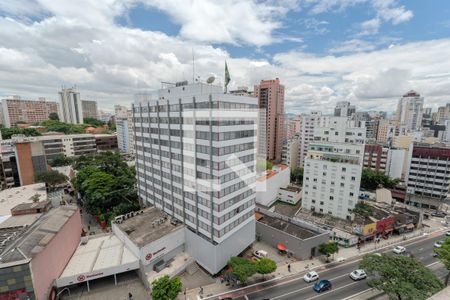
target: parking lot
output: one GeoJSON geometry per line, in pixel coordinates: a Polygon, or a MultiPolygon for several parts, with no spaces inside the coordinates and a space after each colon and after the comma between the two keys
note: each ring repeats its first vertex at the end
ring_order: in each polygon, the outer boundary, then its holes
{"type": "Polygon", "coordinates": [[[291,257],[292,258],[288,258],[286,254],[280,254],[278,250],[275,247],[263,242],[255,241],[253,244],[252,248],[249,249],[244,253],[244,257],[248,258],[252,258],[253,256],[253,252],[257,250],[263,250],[267,252],[267,258],[269,258],[277,263],[277,265],[287,264],[296,261],[296,259],[291,257]]]}

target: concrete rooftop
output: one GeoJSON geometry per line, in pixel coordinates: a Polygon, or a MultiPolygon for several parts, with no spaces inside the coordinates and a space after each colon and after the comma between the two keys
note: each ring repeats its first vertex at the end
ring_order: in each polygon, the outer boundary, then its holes
{"type": "Polygon", "coordinates": [[[129,218],[118,225],[121,230],[128,235],[131,240],[137,245],[141,247],[159,239],[164,236],[172,232],[182,229],[185,226],[179,223],[172,224],[169,216],[155,207],[145,208],[142,214],[129,218]],[[161,219],[161,223],[157,221],[161,219]]]}
{"type": "Polygon", "coordinates": [[[24,203],[32,203],[34,202],[30,199],[36,194],[40,195],[40,201],[47,200],[47,194],[46,189],[44,183],[36,183],[38,184],[33,184],[4,190],[0,191],[0,216],[5,215],[11,215],[11,209],[19,204],[24,203]]]}
{"type": "Polygon", "coordinates": [[[313,237],[321,234],[292,223],[290,223],[280,219],[272,217],[262,213],[258,213],[260,214],[258,221],[269,226],[287,233],[291,235],[301,239],[305,239],[313,237]]]}

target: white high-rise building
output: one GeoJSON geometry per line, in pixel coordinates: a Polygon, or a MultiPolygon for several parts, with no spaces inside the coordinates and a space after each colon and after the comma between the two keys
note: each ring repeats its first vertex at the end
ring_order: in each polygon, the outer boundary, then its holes
{"type": "Polygon", "coordinates": [[[334,110],[334,116],[343,117],[352,117],[354,113],[355,115],[356,110],[355,106],[350,104],[350,102],[346,101],[340,101],[339,103],[338,101],[334,110]]]}
{"type": "Polygon", "coordinates": [[[420,130],[422,122],[423,114],[424,98],[419,95],[416,91],[411,90],[400,98],[397,107],[396,116],[396,120],[401,124],[406,126],[407,130],[412,131],[416,131],[420,130]]]}
{"type": "Polygon", "coordinates": [[[135,152],[134,132],[133,127],[133,115],[132,110],[128,110],[126,118],[116,118],[116,126],[118,145],[119,150],[123,153],[127,153],[131,154],[135,152]]]}
{"type": "Polygon", "coordinates": [[[159,90],[156,98],[136,104],[133,108],[133,114],[136,145],[136,166],[139,197],[146,203],[154,205],[185,224],[190,229],[186,231],[185,250],[196,259],[199,264],[212,274],[216,274],[224,267],[231,256],[236,256],[249,246],[255,239],[255,226],[254,209],[255,205],[256,159],[256,140],[257,100],[253,97],[224,94],[222,87],[200,83],[192,84],[180,83],[175,86],[159,90]]]}
{"type": "Polygon", "coordinates": [[[80,93],[74,88],[63,88],[59,93],[60,101],[60,105],[59,107],[60,111],[59,115],[62,122],[74,124],[83,124],[83,117],[82,102],[80,98],[80,93]]]}
{"type": "Polygon", "coordinates": [[[305,115],[300,115],[300,130],[299,135],[298,156],[297,163],[299,168],[303,168],[304,164],[304,160],[307,154],[308,150],[309,142],[314,141],[314,128],[318,127],[322,127],[327,125],[330,117],[328,116],[322,116],[321,112],[312,112],[311,114],[305,115]]]}
{"type": "Polygon", "coordinates": [[[358,201],[362,169],[364,154],[365,128],[353,127],[352,121],[348,121],[347,117],[331,117],[327,127],[317,127],[314,131],[314,141],[309,143],[309,148],[304,167],[304,177],[302,195],[302,206],[309,210],[324,214],[329,214],[338,218],[351,220],[354,217],[352,211],[358,201]]]}

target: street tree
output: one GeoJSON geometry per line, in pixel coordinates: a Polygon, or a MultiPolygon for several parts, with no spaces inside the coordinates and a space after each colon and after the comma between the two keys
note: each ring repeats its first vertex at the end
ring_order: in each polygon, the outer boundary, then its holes
{"type": "Polygon", "coordinates": [[[256,268],[256,264],[253,262],[244,258],[238,257],[233,257],[229,260],[228,264],[231,268],[233,273],[237,276],[240,282],[245,284],[247,282],[248,278],[255,274],[257,270],[256,268]]]}
{"type": "Polygon", "coordinates": [[[448,272],[445,278],[445,286],[447,286],[449,281],[450,275],[450,238],[446,238],[444,242],[445,243],[442,243],[440,248],[436,248],[434,251],[438,254],[438,259],[443,263],[446,268],[448,272]]]}
{"type": "Polygon", "coordinates": [[[328,243],[324,243],[319,246],[319,253],[326,256],[327,260],[325,261],[329,262],[329,257],[333,254],[337,253],[339,249],[338,246],[339,245],[335,242],[326,242],[328,243]]]}
{"type": "Polygon", "coordinates": [[[362,171],[361,180],[361,187],[366,189],[373,190],[377,189],[380,185],[386,188],[392,188],[396,186],[400,181],[399,179],[390,177],[383,172],[366,168],[365,167],[362,171]]]}
{"type": "Polygon", "coordinates": [[[48,117],[49,119],[50,120],[59,121],[59,117],[57,113],[55,112],[51,112],[48,117]]]}
{"type": "Polygon", "coordinates": [[[364,269],[369,276],[368,283],[371,287],[385,292],[390,299],[405,300],[420,300],[428,298],[443,288],[443,284],[433,272],[413,257],[401,256],[392,256],[384,255],[380,256],[374,255],[366,255],[360,264],[360,268],[364,269]]]}
{"type": "Polygon", "coordinates": [[[182,289],[182,284],[180,278],[176,277],[171,279],[168,275],[165,275],[152,282],[152,299],[157,300],[175,300],[182,289]]]}
{"type": "Polygon", "coordinates": [[[256,271],[258,273],[263,275],[273,273],[275,270],[276,272],[277,267],[276,263],[272,260],[268,258],[262,258],[255,263],[256,271]]]}
{"type": "Polygon", "coordinates": [[[37,182],[39,182],[46,183],[50,191],[53,191],[57,185],[64,183],[68,181],[68,177],[65,175],[55,170],[51,170],[49,171],[41,172],[36,175],[35,180],[37,182]]]}

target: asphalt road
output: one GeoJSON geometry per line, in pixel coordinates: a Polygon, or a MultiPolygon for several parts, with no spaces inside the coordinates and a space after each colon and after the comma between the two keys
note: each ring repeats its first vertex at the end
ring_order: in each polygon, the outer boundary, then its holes
{"type": "MultiPolygon", "coordinates": [[[[349,261],[334,267],[324,267],[316,269],[321,279],[327,279],[331,281],[332,285],[332,289],[326,292],[318,293],[312,289],[313,283],[307,283],[303,281],[303,275],[307,272],[302,272],[300,276],[292,278],[266,288],[263,287],[258,291],[250,293],[237,299],[242,300],[260,300],[264,299],[277,300],[286,300],[313,299],[322,300],[327,299],[332,300],[345,299],[354,295],[370,289],[365,280],[358,281],[354,281],[348,276],[351,272],[358,268],[359,260],[357,261],[349,261]]],[[[432,256],[435,241],[442,239],[443,235],[431,238],[424,237],[423,240],[399,243],[406,247],[407,252],[410,252],[425,265],[431,268],[438,276],[442,278],[446,275],[446,271],[444,267],[437,259],[432,256]]],[[[381,252],[392,254],[392,248],[387,248],[381,252]]]]}

